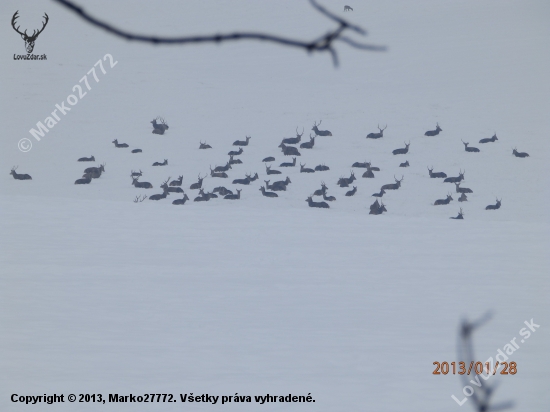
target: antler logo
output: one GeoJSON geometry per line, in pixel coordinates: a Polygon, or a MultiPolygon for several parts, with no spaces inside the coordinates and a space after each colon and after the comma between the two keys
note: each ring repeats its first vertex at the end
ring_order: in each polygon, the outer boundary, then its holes
{"type": "Polygon", "coordinates": [[[28,54],[32,53],[34,48],[35,42],[39,34],[43,31],[47,24],[49,19],[48,14],[44,13],[45,22],[43,23],[43,27],[39,30],[34,30],[31,36],[27,35],[27,29],[25,32],[21,32],[19,29],[20,26],[16,27],[15,28],[16,20],[18,17],[18,11],[16,11],[13,16],[11,22],[12,26],[16,32],[20,34],[22,38],[25,42],[25,46],[28,54]]]}

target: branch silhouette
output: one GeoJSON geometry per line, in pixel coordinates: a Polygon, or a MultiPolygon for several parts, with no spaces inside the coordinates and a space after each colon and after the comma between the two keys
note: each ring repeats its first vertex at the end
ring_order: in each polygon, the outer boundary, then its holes
{"type": "Polygon", "coordinates": [[[342,34],[348,30],[364,36],[368,33],[359,26],[354,25],[330,12],[313,0],[309,0],[311,6],[329,19],[338,24],[337,28],[310,42],[303,41],[264,33],[250,32],[238,32],[226,34],[220,34],[197,36],[171,37],[162,37],[131,33],[123,30],[91,16],[81,7],[69,0],[53,0],[72,11],[91,24],[100,28],[116,36],[129,40],[157,44],[178,44],[201,43],[220,43],[226,41],[249,40],[259,40],[305,49],[308,53],[315,52],[327,52],[331,55],[335,68],[339,63],[338,54],[333,44],[337,41],[341,41],[356,49],[375,51],[385,51],[387,47],[356,42],[342,34]]]}

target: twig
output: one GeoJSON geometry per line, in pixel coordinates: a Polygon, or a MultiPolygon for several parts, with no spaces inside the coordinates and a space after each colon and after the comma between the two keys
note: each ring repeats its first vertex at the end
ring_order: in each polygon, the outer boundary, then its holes
{"type": "Polygon", "coordinates": [[[331,54],[334,66],[338,66],[338,56],[333,44],[335,41],[339,40],[357,49],[373,51],[385,51],[387,47],[360,43],[341,35],[344,31],[349,30],[365,36],[366,31],[360,27],[352,24],[330,12],[313,0],[308,0],[314,8],[329,19],[337,23],[337,28],[313,41],[307,42],[263,33],[247,32],[239,32],[227,34],[219,34],[199,36],[169,37],[148,36],[124,31],[89,15],[83,8],[68,0],[53,0],[77,14],[92,25],[99,27],[116,36],[129,40],[157,44],[172,44],[205,43],[209,42],[220,43],[224,41],[247,40],[258,40],[276,43],[291,47],[304,48],[308,53],[315,52],[327,52],[331,54]]]}

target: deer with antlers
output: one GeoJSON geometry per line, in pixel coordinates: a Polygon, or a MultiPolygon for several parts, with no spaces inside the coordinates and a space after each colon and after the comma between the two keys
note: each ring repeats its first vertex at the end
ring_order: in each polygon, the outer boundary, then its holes
{"type": "Polygon", "coordinates": [[[312,149],[314,147],[315,141],[315,137],[317,136],[311,136],[311,133],[310,136],[310,140],[309,142],[305,142],[301,144],[300,143],[300,148],[308,149],[312,149]]]}
{"type": "Polygon", "coordinates": [[[49,20],[48,16],[45,12],[43,17],[45,20],[41,29],[37,30],[33,30],[33,34],[29,36],[26,29],[23,33],[19,29],[20,26],[15,27],[16,21],[18,17],[18,11],[16,11],[12,18],[11,24],[13,28],[17,33],[21,35],[21,37],[25,42],[25,47],[28,54],[32,53],[35,45],[35,42],[37,38],[45,28],[49,20]]]}
{"type": "Polygon", "coordinates": [[[495,210],[499,209],[501,205],[501,201],[502,199],[498,200],[500,199],[496,198],[496,204],[494,205],[490,205],[486,206],[485,210],[495,210]]]}
{"type": "Polygon", "coordinates": [[[450,219],[461,220],[465,219],[463,218],[464,214],[462,210],[462,208],[460,208],[460,211],[456,217],[450,217],[450,219]]]}
{"type": "Polygon", "coordinates": [[[177,180],[174,180],[170,182],[170,186],[182,186],[183,175],[180,175],[177,180]]]}
{"type": "Polygon", "coordinates": [[[158,117],[151,121],[153,128],[154,128],[152,132],[154,134],[162,135],[166,132],[165,131],[169,129],[169,127],[166,123],[164,119],[160,117],[158,117]],[[160,123],[158,122],[156,121],[160,121],[160,123]]]}
{"type": "Polygon", "coordinates": [[[287,144],[296,144],[300,143],[302,135],[303,135],[304,131],[304,129],[301,134],[299,132],[298,134],[298,129],[296,127],[296,137],[292,138],[284,138],[282,141],[282,143],[287,144]]]}
{"type": "Polygon", "coordinates": [[[406,147],[404,148],[402,148],[396,149],[392,151],[393,155],[403,154],[407,154],[409,149],[410,144],[410,140],[408,144],[405,141],[404,143],[406,147]]]}
{"type": "Polygon", "coordinates": [[[479,143],[485,143],[494,142],[498,139],[495,131],[495,134],[490,138],[485,138],[480,140],[479,143]]]}
{"type": "Polygon", "coordinates": [[[321,124],[322,120],[321,120],[318,125],[315,121],[312,129],[311,129],[316,135],[317,136],[332,136],[332,134],[330,131],[326,130],[319,130],[318,127],[321,124]]]}
{"type": "Polygon", "coordinates": [[[425,132],[425,136],[435,136],[439,134],[442,130],[439,125],[440,124],[436,123],[436,129],[434,130],[430,130],[425,132]]]}
{"type": "Polygon", "coordinates": [[[465,170],[464,172],[460,171],[459,172],[459,176],[457,177],[449,177],[444,179],[444,182],[451,183],[455,183],[460,182],[465,179],[464,178],[465,170]]]}
{"type": "Polygon", "coordinates": [[[16,171],[18,167],[19,166],[15,167],[16,166],[12,167],[10,174],[17,180],[32,180],[32,177],[28,174],[18,174],[16,171]]]}
{"type": "Polygon", "coordinates": [[[202,187],[202,183],[203,181],[206,176],[201,178],[199,173],[198,178],[198,182],[191,185],[190,188],[191,189],[201,189],[202,187]]]}
{"type": "Polygon", "coordinates": [[[401,186],[401,182],[403,181],[404,177],[403,175],[401,180],[396,179],[395,174],[394,177],[395,183],[391,184],[387,184],[382,186],[381,189],[386,190],[396,190],[400,188],[401,186]]]}
{"type": "Polygon", "coordinates": [[[142,176],[142,172],[141,170],[138,172],[134,172],[132,169],[131,174],[131,176],[134,177],[138,177],[142,176]]]}
{"type": "Polygon", "coordinates": [[[139,176],[137,177],[131,176],[132,180],[132,185],[133,185],[137,188],[144,188],[148,189],[153,188],[153,185],[149,182],[138,182],[139,176]]]}
{"type": "Polygon", "coordinates": [[[378,124],[377,128],[379,129],[379,132],[377,133],[372,132],[367,135],[366,138],[371,139],[378,139],[383,137],[383,133],[387,126],[382,129],[381,129],[378,124]]]}
{"type": "Polygon", "coordinates": [[[439,199],[434,202],[434,205],[446,205],[450,203],[453,199],[450,193],[449,193],[446,198],[447,199],[439,199]]]}
{"type": "Polygon", "coordinates": [[[212,147],[208,144],[204,143],[201,141],[200,140],[200,145],[199,149],[211,149],[212,147]]]}

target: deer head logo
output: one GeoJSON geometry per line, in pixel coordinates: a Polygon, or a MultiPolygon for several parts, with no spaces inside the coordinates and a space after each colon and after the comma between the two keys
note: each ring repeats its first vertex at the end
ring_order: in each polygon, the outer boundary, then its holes
{"type": "Polygon", "coordinates": [[[43,31],[47,24],[49,19],[48,15],[45,12],[44,15],[45,20],[43,23],[43,27],[39,30],[34,30],[32,35],[30,37],[27,33],[27,29],[25,32],[21,32],[19,29],[20,26],[15,27],[16,21],[18,17],[18,11],[16,11],[13,16],[11,22],[12,26],[16,32],[20,34],[22,38],[25,42],[25,46],[28,54],[32,53],[34,48],[35,42],[39,34],[43,31]]]}

